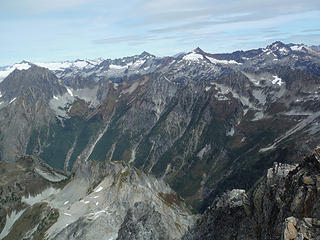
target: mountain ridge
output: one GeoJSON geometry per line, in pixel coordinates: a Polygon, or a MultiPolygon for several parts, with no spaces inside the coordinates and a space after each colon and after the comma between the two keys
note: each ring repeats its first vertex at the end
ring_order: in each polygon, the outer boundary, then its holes
{"type": "MultiPolygon", "coordinates": [[[[106,60],[111,60],[110,59],[97,58],[93,60],[85,59],[77,59],[73,61],[68,61],[68,60],[60,62],[59,61],[53,62],[48,62],[38,63],[40,67],[41,66],[47,66],[49,70],[58,70],[62,67],[57,67],[65,65],[64,67],[72,65],[72,63],[79,63],[79,67],[83,66],[85,63],[89,64],[100,63],[106,60]]],[[[250,54],[249,53],[257,52],[261,53],[262,48],[246,50],[247,51],[240,50],[229,53],[210,53],[203,51],[200,47],[196,47],[192,52],[211,55],[212,56],[216,56],[219,61],[219,57],[223,60],[228,60],[232,56],[239,54],[244,53],[250,54]]],[[[267,46],[266,48],[278,45],[291,47],[297,51],[301,50],[303,47],[307,50],[317,49],[317,46],[309,46],[302,44],[298,44],[290,43],[286,44],[280,41],[276,41],[267,46]]],[[[24,60],[19,63],[8,67],[3,66],[4,70],[6,71],[16,65],[18,65],[17,67],[18,69],[20,64],[29,64],[32,62],[24,60]]],[[[148,56],[157,57],[145,51],[140,54],[134,55],[130,57],[136,57],[138,56],[143,57],[148,56]]],[[[0,74],[0,79],[2,79],[6,76],[8,76],[8,72],[7,75],[3,74],[3,75],[0,74]]],[[[123,59],[126,57],[118,58],[112,60],[123,59]]],[[[184,55],[188,53],[183,53],[178,55],[184,55]]],[[[36,63],[31,63],[34,64],[38,65],[36,63]]],[[[167,58],[166,56],[162,58],[167,58]]]]}
{"type": "MultiPolygon", "coordinates": [[[[18,206],[7,212],[1,210],[4,228],[12,239],[15,233],[27,236],[30,232],[20,226],[29,213],[39,219],[42,225],[27,225],[52,239],[63,239],[77,236],[81,239],[90,239],[94,236],[103,237],[105,223],[111,229],[108,236],[125,240],[130,233],[137,238],[151,238],[151,230],[160,222],[154,235],[155,239],[164,234],[169,239],[186,234],[190,237],[198,231],[187,232],[196,219],[187,207],[204,215],[200,216],[204,224],[211,216],[208,211],[218,200],[220,209],[226,200],[228,209],[235,202],[238,210],[243,197],[276,162],[281,166],[293,166],[303,163],[303,156],[309,155],[320,142],[320,56],[316,51],[301,45],[276,42],[264,48],[227,54],[209,54],[199,48],[176,57],[157,57],[148,53],[117,59],[103,59],[58,63],[48,63],[40,66],[25,61],[4,71],[10,74],[0,82],[0,152],[1,162],[9,172],[22,167],[20,160],[26,156],[39,159],[49,166],[28,173],[31,177],[44,178],[51,182],[62,174],[68,178],[60,190],[41,189],[40,196],[23,197],[28,204],[23,213],[18,206]],[[73,192],[76,197],[71,199],[67,192],[73,192]],[[49,228],[40,228],[46,222],[49,228]],[[21,230],[9,231],[12,227],[21,230]],[[39,218],[39,211],[44,213],[39,218]]],[[[241,217],[243,212],[234,212],[241,217]]],[[[275,230],[278,237],[280,228],[275,230]]],[[[247,217],[243,223],[246,228],[247,217]]]]}
{"type": "MultiPolygon", "coordinates": [[[[319,138],[319,128],[318,124],[320,63],[319,55],[295,45],[276,42],[265,48],[219,55],[206,53],[200,49],[182,55],[177,58],[169,57],[156,57],[148,53],[112,60],[98,60],[94,63],[87,61],[86,65],[79,61],[64,68],[58,67],[51,71],[55,75],[54,80],[62,90],[45,92],[42,103],[35,101],[44,108],[36,116],[47,116],[45,120],[21,123],[21,115],[26,115],[30,110],[24,108],[19,99],[19,93],[6,99],[0,106],[4,120],[8,118],[5,112],[17,112],[16,106],[22,107],[15,118],[9,117],[12,128],[19,129],[23,126],[29,126],[20,137],[10,136],[6,126],[2,128],[3,139],[12,139],[3,141],[3,148],[12,150],[3,153],[12,156],[1,158],[12,161],[17,152],[37,155],[56,168],[72,171],[73,165],[82,158],[101,161],[117,161],[122,160],[166,180],[177,191],[195,206],[227,188],[243,184],[239,173],[251,172],[252,176],[245,180],[245,186],[249,187],[262,172],[281,156],[285,156],[283,161],[295,161],[295,157],[287,155],[290,149],[307,154],[319,138]],[[260,168],[252,168],[264,158],[267,165],[260,168]],[[296,146],[309,136],[313,136],[307,144],[296,146]],[[18,98],[10,103],[14,97],[18,98]],[[197,173],[193,169],[198,168],[197,173]]],[[[23,85],[33,81],[33,76],[20,76],[19,83],[23,85]]],[[[0,85],[5,83],[21,70],[17,70],[9,75],[0,85]]]]}

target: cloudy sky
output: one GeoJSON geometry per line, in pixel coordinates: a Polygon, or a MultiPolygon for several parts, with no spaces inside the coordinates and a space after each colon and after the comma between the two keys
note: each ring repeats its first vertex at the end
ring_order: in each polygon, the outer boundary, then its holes
{"type": "Polygon", "coordinates": [[[0,0],[0,66],[22,61],[23,59],[36,62],[41,61],[55,61],[102,57],[107,58],[114,58],[137,54],[146,51],[159,56],[175,54],[182,51],[186,52],[190,51],[198,46],[208,52],[229,52],[254,48],[263,47],[277,40],[287,43],[292,42],[313,45],[320,45],[320,0],[167,0],[4,0],[0,0]]]}

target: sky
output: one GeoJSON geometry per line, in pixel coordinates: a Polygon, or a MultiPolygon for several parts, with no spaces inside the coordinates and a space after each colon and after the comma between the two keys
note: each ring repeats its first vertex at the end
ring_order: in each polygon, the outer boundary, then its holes
{"type": "Polygon", "coordinates": [[[286,43],[303,43],[309,45],[320,45],[320,0],[185,0],[0,0],[0,66],[8,65],[26,60],[33,62],[46,62],[72,60],[78,59],[115,58],[134,55],[146,51],[157,56],[168,56],[183,52],[188,52],[198,47],[207,52],[214,53],[228,52],[263,47],[275,41],[282,41],[286,43]]]}

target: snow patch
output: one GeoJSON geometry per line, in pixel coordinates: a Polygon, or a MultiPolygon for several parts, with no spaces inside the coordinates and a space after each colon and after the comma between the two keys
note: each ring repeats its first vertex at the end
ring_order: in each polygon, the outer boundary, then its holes
{"type": "Polygon", "coordinates": [[[126,69],[130,66],[128,65],[123,66],[119,65],[115,65],[111,64],[110,66],[109,64],[109,69],[113,69],[118,70],[126,69]]]}
{"type": "Polygon", "coordinates": [[[211,86],[209,86],[205,88],[205,90],[206,92],[210,90],[211,88],[211,86]]]}
{"type": "Polygon", "coordinates": [[[145,62],[145,60],[140,59],[136,61],[132,64],[133,69],[134,68],[137,68],[144,64],[145,62]]]}
{"type": "Polygon", "coordinates": [[[103,190],[103,188],[104,187],[100,186],[93,191],[96,193],[97,193],[103,190]]]}
{"type": "Polygon", "coordinates": [[[45,179],[52,182],[59,182],[66,179],[67,177],[63,175],[56,172],[51,172],[45,171],[39,168],[35,168],[35,171],[41,176],[45,179]]]}
{"type": "Polygon", "coordinates": [[[12,99],[9,103],[10,104],[16,100],[16,97],[12,99]]]}
{"type": "Polygon", "coordinates": [[[210,57],[205,57],[210,60],[211,63],[216,64],[232,64],[241,65],[241,63],[239,63],[234,60],[220,60],[210,57]]]}
{"type": "Polygon", "coordinates": [[[22,197],[21,202],[23,202],[31,206],[36,203],[41,202],[44,200],[48,199],[51,195],[54,195],[60,192],[60,189],[56,189],[52,187],[45,189],[44,191],[34,196],[29,195],[28,197],[22,197]]]}
{"type": "Polygon", "coordinates": [[[81,201],[79,202],[86,204],[90,203],[90,201],[79,200],[81,201]]]}
{"type": "Polygon", "coordinates": [[[283,47],[279,49],[279,52],[282,54],[287,54],[289,51],[285,48],[283,47]]]}
{"type": "Polygon", "coordinates": [[[303,50],[303,46],[294,45],[294,46],[289,47],[292,49],[290,50],[297,51],[302,51],[303,50]]]}
{"type": "Polygon", "coordinates": [[[275,85],[276,84],[280,86],[282,86],[283,83],[284,85],[284,83],[281,78],[276,75],[273,75],[274,80],[273,78],[272,83],[273,84],[275,85]]]}
{"type": "Polygon", "coordinates": [[[226,132],[226,136],[233,136],[235,132],[235,130],[233,126],[229,131],[226,132]]]}
{"type": "Polygon", "coordinates": [[[191,53],[190,53],[183,57],[183,60],[194,61],[200,62],[199,61],[199,60],[203,60],[203,56],[199,54],[193,52],[191,53]]]}
{"type": "Polygon", "coordinates": [[[25,210],[24,208],[24,210],[17,212],[14,210],[11,214],[6,216],[6,223],[1,233],[0,234],[0,239],[2,239],[8,234],[9,234],[12,228],[12,227],[17,220],[18,220],[25,210]]]}
{"type": "Polygon", "coordinates": [[[73,97],[73,93],[72,93],[71,89],[67,88],[66,88],[69,94],[73,97]]]}
{"type": "Polygon", "coordinates": [[[114,89],[117,90],[119,85],[118,83],[114,83],[113,86],[114,89]]]}
{"type": "Polygon", "coordinates": [[[257,121],[263,119],[264,115],[264,113],[262,112],[257,112],[256,111],[255,116],[251,121],[257,121]]]}

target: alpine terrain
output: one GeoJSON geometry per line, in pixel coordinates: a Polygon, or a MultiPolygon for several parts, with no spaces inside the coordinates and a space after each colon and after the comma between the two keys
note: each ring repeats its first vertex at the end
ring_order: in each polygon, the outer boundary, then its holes
{"type": "Polygon", "coordinates": [[[320,47],[298,44],[286,44],[278,41],[264,48],[220,54],[208,53],[199,48],[187,53],[178,54],[173,57],[157,57],[146,52],[139,55],[117,59],[101,59],[43,63],[25,61],[0,69],[0,239],[253,239],[319,239],[320,231],[319,201],[320,197],[320,154],[318,146],[320,142],[320,47]]]}

